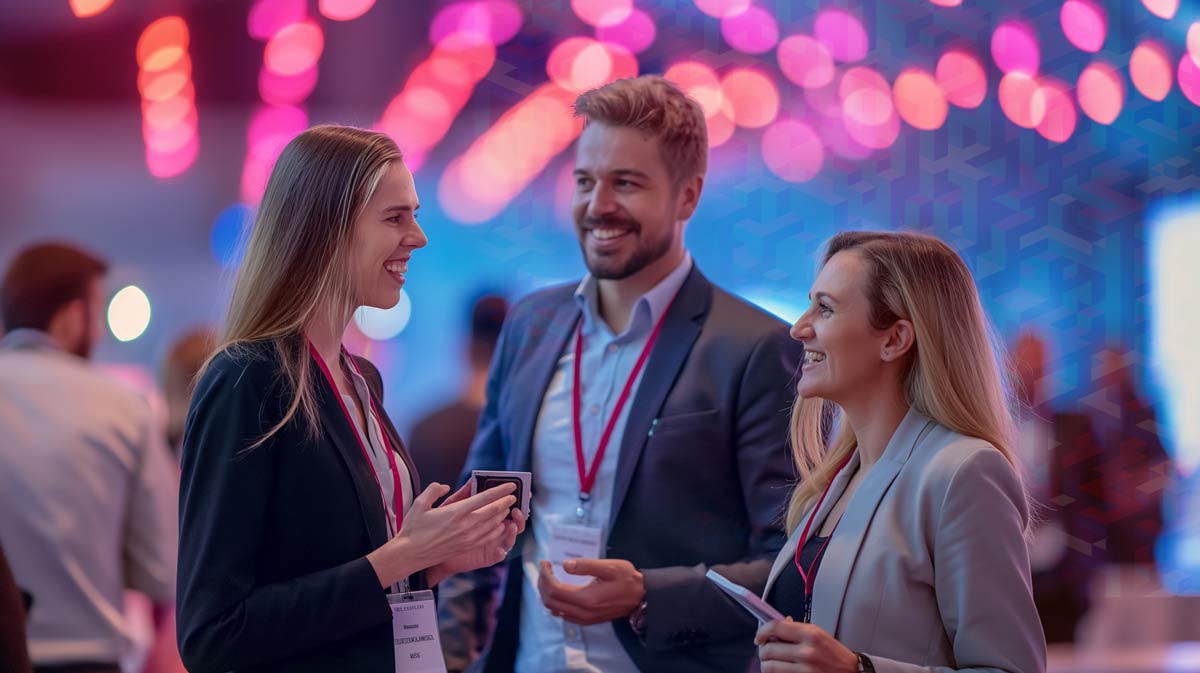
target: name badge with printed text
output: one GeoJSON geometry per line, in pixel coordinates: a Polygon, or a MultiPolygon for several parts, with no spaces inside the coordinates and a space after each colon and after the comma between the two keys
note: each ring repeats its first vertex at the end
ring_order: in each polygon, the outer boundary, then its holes
{"type": "Polygon", "coordinates": [[[549,547],[549,559],[554,566],[555,576],[564,583],[577,586],[587,585],[593,577],[568,574],[563,568],[563,562],[573,559],[599,559],[601,554],[601,528],[576,524],[556,523],[551,526],[551,537],[549,547]]]}
{"type": "Polygon", "coordinates": [[[446,673],[446,667],[440,642],[436,612],[436,606],[433,591],[424,591],[390,594],[387,598],[392,612],[395,666],[395,673],[446,673]]]}

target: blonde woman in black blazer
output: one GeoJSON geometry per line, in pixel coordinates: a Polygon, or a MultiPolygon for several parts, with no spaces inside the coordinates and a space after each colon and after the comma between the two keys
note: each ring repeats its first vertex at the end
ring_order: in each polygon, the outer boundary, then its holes
{"type": "Polygon", "coordinates": [[[341,671],[392,673],[395,669],[389,590],[430,588],[448,575],[500,562],[525,524],[519,511],[504,521],[515,500],[508,485],[469,498],[462,490],[434,509],[433,504],[450,489],[436,483],[421,491],[417,473],[383,407],[383,386],[373,365],[342,350],[341,337],[355,309],[363,305],[385,308],[397,304],[411,254],[427,242],[414,217],[419,204],[412,179],[394,143],[385,134],[329,125],[303,132],[284,149],[270,178],[236,284],[221,349],[207,364],[193,397],[183,445],[177,619],[180,654],[191,673],[235,671],[341,671]]]}

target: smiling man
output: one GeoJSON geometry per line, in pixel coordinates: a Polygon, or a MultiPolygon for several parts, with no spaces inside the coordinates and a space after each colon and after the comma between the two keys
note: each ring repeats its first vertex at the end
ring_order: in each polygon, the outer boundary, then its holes
{"type": "Polygon", "coordinates": [[[466,468],[533,471],[533,517],[529,531],[508,563],[495,635],[475,669],[485,671],[724,672],[745,670],[751,659],[755,623],[703,576],[710,567],[758,592],[763,588],[771,560],[784,541],[781,516],[793,474],[786,446],[787,422],[800,347],[788,338],[786,324],[708,282],[684,246],[684,231],[700,200],[706,168],[707,142],[704,116],[697,103],[661,77],[647,76],[614,83],[579,97],[575,110],[586,122],[577,147],[573,215],[588,274],[578,283],[538,291],[517,304],[504,328],[491,369],[485,407],[466,468]]]}

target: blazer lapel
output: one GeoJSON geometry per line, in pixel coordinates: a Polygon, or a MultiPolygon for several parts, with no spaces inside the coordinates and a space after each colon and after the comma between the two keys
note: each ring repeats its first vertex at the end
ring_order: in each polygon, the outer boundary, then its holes
{"type": "Polygon", "coordinates": [[[356,432],[347,417],[337,393],[319,369],[320,365],[314,360],[312,364],[316,370],[314,378],[322,427],[340,454],[351,476],[367,530],[373,548],[377,548],[387,542],[387,521],[383,506],[382,496],[372,468],[364,455],[356,432]]]}
{"type": "Polygon", "coordinates": [[[538,334],[537,326],[538,316],[533,317],[534,324],[529,327],[534,337],[538,340],[529,359],[530,367],[518,369],[510,385],[516,392],[512,398],[514,426],[514,450],[508,454],[507,469],[518,471],[528,471],[532,464],[531,452],[533,436],[543,403],[544,396],[568,340],[573,334],[581,314],[572,294],[556,308],[549,317],[545,329],[538,334]]]}
{"type": "MultiPolygon", "coordinates": [[[[859,465],[859,458],[856,451],[845,466],[834,478],[815,518],[808,536],[804,540],[800,539],[804,532],[805,525],[812,514],[811,508],[803,514],[797,527],[792,533],[776,559],[763,594],[764,599],[768,594],[774,583],[789,562],[794,560],[797,548],[810,538],[818,533],[825,519],[840,497],[859,465]]],[[[820,566],[824,569],[824,560],[820,566]]]]}
{"type": "MultiPolygon", "coordinates": [[[[824,553],[817,575],[813,598],[812,623],[836,637],[841,611],[853,566],[874,516],[884,496],[911,454],[915,446],[934,424],[930,419],[910,409],[893,435],[881,457],[872,467],[853,495],[824,553]]],[[[847,480],[853,472],[844,469],[847,480]]]]}
{"type": "Polygon", "coordinates": [[[630,485],[653,422],[657,417],[693,345],[700,334],[711,304],[712,286],[694,266],[669,310],[654,348],[646,364],[629,412],[621,441],[608,526],[611,530],[630,485]]]}

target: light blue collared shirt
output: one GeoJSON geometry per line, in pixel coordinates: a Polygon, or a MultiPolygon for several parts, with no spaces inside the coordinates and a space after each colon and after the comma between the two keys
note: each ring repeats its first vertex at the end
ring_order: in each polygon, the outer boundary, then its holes
{"type": "MultiPolygon", "coordinates": [[[[532,446],[532,535],[528,536],[523,552],[524,578],[520,618],[520,636],[515,669],[518,673],[582,672],[591,673],[638,673],[610,623],[581,627],[552,616],[541,601],[537,586],[540,560],[549,558],[550,529],[556,523],[577,523],[580,486],[574,446],[572,399],[575,341],[569,338],[543,399],[532,446]]],[[[581,356],[581,430],[586,468],[590,468],[606,423],[637,360],[655,327],[684,283],[694,263],[687,253],[681,262],[664,280],[637,300],[625,331],[616,336],[600,316],[597,279],[588,274],[574,294],[582,312],[581,328],[584,340],[581,356]]],[[[645,370],[641,370],[617,421],[597,474],[583,524],[602,528],[600,549],[606,548],[616,469],[627,418],[645,370]]]]}

